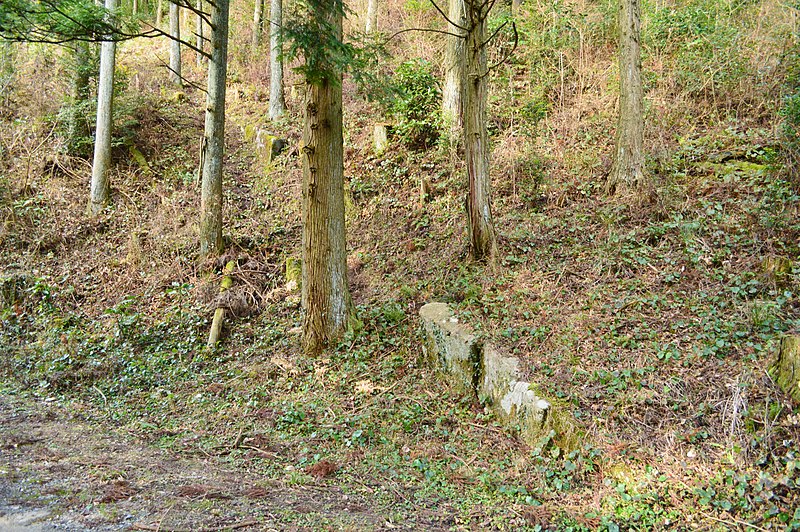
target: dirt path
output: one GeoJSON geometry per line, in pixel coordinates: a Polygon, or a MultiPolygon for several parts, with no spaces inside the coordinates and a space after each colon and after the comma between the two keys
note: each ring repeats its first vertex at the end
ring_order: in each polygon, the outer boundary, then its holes
{"type": "MultiPolygon", "coordinates": [[[[129,530],[255,530],[356,529],[369,530],[410,527],[393,525],[385,520],[379,509],[368,501],[343,493],[339,487],[323,482],[310,486],[288,487],[276,482],[254,477],[217,458],[186,458],[146,444],[131,436],[90,421],[73,417],[54,404],[32,403],[13,397],[0,397],[0,530],[9,531],[91,530],[96,531],[129,530]]],[[[435,523],[417,524],[413,527],[437,528],[435,523]]]]}

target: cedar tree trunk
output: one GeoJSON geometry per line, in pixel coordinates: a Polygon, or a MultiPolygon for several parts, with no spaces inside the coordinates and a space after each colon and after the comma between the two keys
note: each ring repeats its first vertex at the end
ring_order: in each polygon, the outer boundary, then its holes
{"type": "MultiPolygon", "coordinates": [[[[94,154],[88,211],[92,215],[98,214],[109,201],[110,189],[108,178],[108,173],[111,163],[111,151],[113,96],[116,44],[113,40],[102,41],[100,55],[100,68],[98,84],[96,128],[94,154]]],[[[105,8],[113,13],[117,7],[117,0],[105,0],[105,8]]]]}
{"type": "MultiPolygon", "coordinates": [[[[198,14],[196,16],[196,38],[195,45],[198,50],[204,50],[205,43],[204,36],[204,24],[203,17],[199,14],[203,9],[203,0],[197,0],[197,7],[198,14]]],[[[203,60],[204,56],[200,53],[196,51],[196,63],[197,67],[203,67],[203,60]]]]}
{"type": "Polygon", "coordinates": [[[282,48],[281,42],[282,20],[282,0],[271,0],[270,5],[270,21],[269,25],[270,45],[270,83],[269,116],[271,120],[275,121],[285,114],[286,110],[283,81],[283,60],[281,56],[282,48]]]}
{"type": "MultiPolygon", "coordinates": [[[[303,344],[307,353],[316,354],[344,333],[350,325],[352,306],[347,279],[343,168],[342,101],[341,73],[329,73],[328,78],[314,83],[306,82],[306,96],[304,106],[304,125],[302,154],[303,176],[303,225],[302,298],[305,314],[303,328],[303,344]]],[[[341,0],[329,0],[319,4],[312,16],[328,21],[338,33],[341,40],[342,16],[335,3],[341,0]]]]}
{"type": "Polygon", "coordinates": [[[170,27],[170,34],[172,38],[170,42],[170,81],[177,86],[182,86],[181,63],[181,48],[179,40],[181,35],[180,28],[180,13],[178,4],[173,1],[169,5],[170,27]]]}
{"type": "Polygon", "coordinates": [[[71,83],[67,130],[67,148],[72,155],[77,154],[80,139],[86,137],[90,134],[89,125],[85,119],[83,111],[89,96],[90,61],[91,57],[88,43],[77,41],[72,44],[73,71],[71,83]]]}
{"type": "Polygon", "coordinates": [[[253,24],[252,43],[251,43],[254,50],[260,47],[263,28],[263,18],[264,0],[255,0],[254,5],[253,24]]]}
{"type": "Polygon", "coordinates": [[[482,0],[467,0],[467,5],[469,22],[466,45],[467,65],[464,82],[464,132],[465,154],[469,191],[467,199],[468,223],[471,255],[476,260],[491,260],[495,254],[496,239],[491,209],[491,182],[489,172],[489,152],[486,110],[488,94],[487,80],[488,72],[485,37],[486,5],[482,0]]]}
{"type": "Polygon", "coordinates": [[[367,15],[367,19],[365,28],[365,32],[369,34],[377,31],[378,5],[378,0],[368,0],[367,15]]]}
{"type": "Polygon", "coordinates": [[[641,75],[640,29],[641,23],[639,0],[620,0],[619,21],[619,57],[620,81],[619,117],[613,166],[606,182],[605,189],[607,194],[619,193],[641,197],[645,195],[650,184],[646,179],[644,173],[644,161],[643,142],[644,130],[643,89],[641,75]]]}
{"type": "MultiPolygon", "coordinates": [[[[448,23],[447,31],[456,35],[447,35],[444,64],[445,78],[442,94],[443,106],[443,116],[446,124],[450,129],[451,138],[454,140],[460,136],[463,125],[462,115],[463,85],[466,68],[465,42],[466,38],[462,29],[448,23]]],[[[449,0],[449,9],[448,18],[463,28],[467,28],[467,23],[464,0],[449,0]]]]}
{"type": "Polygon", "coordinates": [[[225,111],[229,4],[229,0],[213,0],[211,16],[211,57],[209,64],[205,121],[202,162],[200,241],[200,256],[217,255],[223,252],[222,224],[222,180],[224,145],[225,111]]]}

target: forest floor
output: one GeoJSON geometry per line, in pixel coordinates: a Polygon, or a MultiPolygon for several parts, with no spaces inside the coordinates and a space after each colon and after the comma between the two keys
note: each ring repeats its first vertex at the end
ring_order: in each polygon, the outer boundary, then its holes
{"type": "Polygon", "coordinates": [[[778,135],[766,117],[732,118],[722,113],[674,118],[675,104],[653,98],[648,138],[655,195],[639,205],[601,195],[614,112],[610,98],[592,111],[563,105],[540,122],[537,135],[499,120],[492,122],[494,206],[501,253],[492,267],[467,261],[463,171],[456,149],[415,150],[396,145],[382,156],[372,153],[371,135],[375,112],[345,84],[346,159],[349,279],[362,326],[319,358],[306,358],[299,346],[299,295],[285,285],[286,258],[299,256],[300,214],[299,124],[296,115],[273,127],[266,123],[265,73],[242,67],[230,79],[225,187],[227,255],[216,263],[198,264],[196,163],[202,124],[202,92],[166,90],[146,47],[123,46],[112,206],[99,217],[87,217],[88,164],[59,149],[57,103],[46,95],[60,90],[46,54],[32,53],[24,78],[45,80],[35,91],[22,84],[3,105],[1,213],[0,493],[8,507],[48,511],[45,525],[77,530],[506,529],[781,529],[800,526],[800,415],[767,372],[781,335],[799,332],[800,198],[796,184],[780,169],[778,135]],[[430,301],[446,301],[486,339],[523,360],[527,376],[541,394],[574,418],[582,433],[580,448],[564,447],[555,433],[525,445],[482,404],[449,390],[426,361],[416,312],[430,301]],[[258,126],[290,140],[288,151],[266,166],[250,138],[258,126]],[[205,347],[210,315],[220,302],[231,310],[222,344],[212,350],[205,347]],[[224,301],[217,297],[221,264],[235,260],[234,288],[224,301]],[[420,198],[421,181],[430,183],[430,198],[420,198]]]}
{"type": "MultiPolygon", "coordinates": [[[[92,420],[69,414],[62,408],[49,404],[34,404],[2,398],[0,402],[0,427],[2,431],[2,477],[0,493],[4,502],[0,524],[6,532],[16,522],[21,530],[218,530],[237,529],[282,530],[324,526],[336,529],[391,528],[391,524],[368,500],[343,493],[339,487],[322,481],[291,487],[243,470],[210,455],[191,456],[162,449],[123,431],[92,420]]],[[[417,522],[419,528],[438,529],[434,522],[417,522]]]]}

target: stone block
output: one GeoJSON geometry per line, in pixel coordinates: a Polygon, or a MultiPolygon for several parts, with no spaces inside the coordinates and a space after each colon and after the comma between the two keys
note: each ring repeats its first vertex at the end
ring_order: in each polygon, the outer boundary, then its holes
{"type": "Polygon", "coordinates": [[[452,376],[452,384],[461,391],[474,391],[476,374],[479,363],[481,348],[478,338],[468,326],[459,323],[458,319],[453,315],[448,305],[444,303],[430,303],[423,306],[419,311],[428,337],[428,353],[433,359],[438,361],[439,366],[452,376]]]}
{"type": "Polygon", "coordinates": [[[451,385],[464,392],[475,393],[480,401],[493,409],[502,423],[509,427],[518,428],[521,439],[533,445],[545,434],[555,430],[557,440],[562,447],[571,449],[577,446],[579,435],[574,424],[565,412],[557,411],[550,402],[540,397],[530,383],[522,381],[521,363],[518,358],[506,355],[493,346],[482,342],[468,325],[460,323],[446,303],[429,303],[419,310],[427,336],[427,350],[432,361],[449,376],[451,385]]]}
{"type": "Polygon", "coordinates": [[[279,138],[258,127],[255,132],[255,150],[258,156],[268,165],[285,149],[288,144],[287,140],[279,138]]]}
{"type": "Polygon", "coordinates": [[[373,137],[374,150],[376,154],[382,154],[388,147],[388,124],[377,124],[374,126],[373,137]]]}

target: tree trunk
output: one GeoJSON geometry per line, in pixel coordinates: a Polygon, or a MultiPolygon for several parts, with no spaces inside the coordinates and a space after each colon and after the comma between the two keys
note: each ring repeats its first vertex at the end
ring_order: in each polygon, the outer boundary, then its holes
{"type": "Polygon", "coordinates": [[[156,18],[155,25],[160,28],[162,24],[163,20],[163,0],[158,0],[156,6],[156,18]]]}
{"type": "Polygon", "coordinates": [[[270,7],[270,81],[269,116],[271,120],[275,121],[285,114],[286,109],[283,82],[283,61],[280,55],[282,51],[281,46],[282,16],[282,0],[271,0],[270,7]]]}
{"type": "Polygon", "coordinates": [[[378,0],[368,0],[367,17],[366,25],[365,30],[367,34],[377,31],[378,5],[378,0]]]}
{"type": "Polygon", "coordinates": [[[496,239],[491,209],[491,181],[489,173],[489,153],[486,109],[488,96],[487,79],[487,59],[485,39],[485,23],[488,13],[483,12],[485,4],[480,0],[468,0],[467,6],[469,22],[466,47],[467,59],[466,77],[463,82],[465,87],[464,118],[464,131],[465,153],[469,190],[467,202],[468,223],[471,255],[476,260],[490,260],[495,256],[496,239]]]}
{"type": "MultiPolygon", "coordinates": [[[[94,154],[88,211],[92,215],[98,214],[109,201],[110,189],[108,178],[108,172],[111,162],[111,146],[112,128],[113,94],[116,44],[112,39],[101,43],[99,80],[98,84],[97,111],[94,154]]],[[[105,8],[112,12],[117,9],[117,0],[105,0],[105,8]]]]}
{"type": "Polygon", "coordinates": [[[138,0],[133,0],[132,3],[132,13],[133,15],[137,15],[139,10],[139,5],[138,0]]]}
{"type": "MultiPolygon", "coordinates": [[[[197,14],[196,19],[196,41],[195,45],[198,50],[205,50],[204,33],[204,23],[201,15],[197,14]]],[[[198,68],[202,68],[204,55],[196,52],[196,63],[198,68]]],[[[203,0],[197,0],[197,9],[199,13],[203,10],[203,0]]]]}
{"type": "MultiPolygon", "coordinates": [[[[316,354],[345,332],[350,325],[352,307],[347,278],[345,221],[344,210],[342,107],[341,72],[333,78],[312,84],[306,79],[305,119],[302,154],[303,172],[303,215],[302,300],[305,311],[303,341],[306,352],[316,354]]],[[[332,24],[341,40],[342,18],[334,3],[338,0],[329,0],[317,8],[316,17],[332,24]]]]}
{"type": "Polygon", "coordinates": [[[170,42],[170,82],[178,86],[182,86],[181,63],[181,49],[179,40],[181,35],[180,28],[180,13],[179,6],[172,0],[169,7],[170,23],[170,34],[172,38],[170,42]]]}
{"type": "Polygon", "coordinates": [[[260,47],[261,43],[261,38],[263,30],[263,16],[264,0],[255,0],[254,5],[253,25],[252,42],[252,46],[254,50],[260,47]]]}
{"type": "Polygon", "coordinates": [[[212,3],[211,22],[211,58],[209,64],[204,138],[202,152],[201,218],[200,225],[200,256],[217,255],[223,252],[222,224],[222,180],[224,145],[225,109],[228,31],[229,0],[216,0],[212,3]]]}
{"type": "Polygon", "coordinates": [[[77,41],[72,43],[73,69],[73,75],[71,83],[67,130],[67,146],[70,154],[76,155],[80,146],[80,140],[89,136],[90,132],[88,124],[83,113],[89,96],[90,56],[89,43],[77,41]]]}
{"type": "MultiPolygon", "coordinates": [[[[447,34],[446,39],[445,62],[444,66],[445,74],[445,80],[442,94],[443,104],[443,116],[452,140],[456,141],[461,135],[463,124],[462,104],[464,87],[462,85],[466,69],[465,38],[447,34]]],[[[467,23],[464,0],[449,0],[449,9],[448,18],[463,28],[467,28],[467,23]]],[[[458,35],[464,35],[464,30],[448,23],[447,32],[458,35]]]]}
{"type": "Polygon", "coordinates": [[[639,0],[620,0],[619,21],[619,45],[618,49],[620,74],[619,119],[617,129],[614,162],[604,188],[607,194],[617,193],[635,195],[642,199],[650,185],[644,174],[644,163],[643,140],[644,132],[643,89],[641,75],[640,29],[641,23],[639,0]]]}
{"type": "Polygon", "coordinates": [[[7,105],[11,90],[11,88],[14,77],[14,58],[12,42],[4,39],[0,39],[0,99],[7,105]]]}

